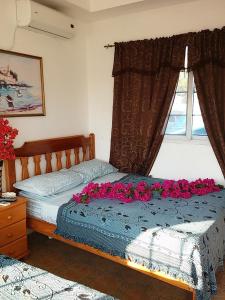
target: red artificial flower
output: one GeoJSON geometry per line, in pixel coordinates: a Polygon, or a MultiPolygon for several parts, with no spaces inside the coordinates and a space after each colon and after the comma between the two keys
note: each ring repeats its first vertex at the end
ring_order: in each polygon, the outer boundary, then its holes
{"type": "Polygon", "coordinates": [[[13,145],[13,141],[17,135],[18,134],[18,130],[13,128],[9,125],[9,121],[6,119],[0,118],[0,160],[16,159],[15,158],[14,148],[13,145]]]}

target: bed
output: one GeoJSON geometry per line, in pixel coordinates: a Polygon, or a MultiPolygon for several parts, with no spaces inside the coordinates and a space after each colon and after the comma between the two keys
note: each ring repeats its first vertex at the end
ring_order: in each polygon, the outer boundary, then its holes
{"type": "Polygon", "coordinates": [[[0,300],[12,300],[16,299],[20,300],[31,299],[51,299],[55,300],[66,299],[82,299],[95,300],[99,299],[106,300],[111,300],[116,299],[112,297],[78,283],[61,278],[41,269],[32,266],[25,263],[0,254],[0,300]]]}
{"type": "MultiPolygon", "coordinates": [[[[185,278],[184,273],[180,276],[176,277],[171,272],[167,272],[164,267],[146,264],[144,260],[133,259],[132,255],[120,255],[120,249],[117,249],[112,253],[106,249],[108,247],[91,243],[87,240],[83,240],[82,236],[78,236],[74,239],[64,233],[59,234],[58,228],[56,226],[56,219],[59,215],[65,213],[60,209],[64,206],[65,199],[69,200],[69,195],[63,194],[64,199],[57,196],[52,198],[47,201],[43,201],[34,195],[22,194],[28,201],[28,226],[33,230],[103,257],[111,260],[178,287],[187,291],[192,295],[192,299],[210,299],[198,291],[196,296],[196,289],[197,283],[190,284],[185,278]]],[[[28,166],[29,158],[33,156],[35,175],[39,175],[41,171],[40,161],[43,154],[46,160],[46,172],[52,172],[52,168],[51,161],[53,153],[55,153],[57,170],[63,169],[62,154],[65,150],[66,162],[66,167],[70,169],[71,163],[71,153],[75,154],[74,160],[75,164],[79,164],[81,160],[85,161],[94,159],[95,155],[95,138],[93,133],[89,137],[81,136],[77,136],[30,142],[25,143],[22,147],[15,150],[16,157],[20,159],[22,167],[22,179],[26,179],[30,176],[28,166]]],[[[225,236],[224,232],[225,228],[224,223],[225,212],[224,201],[224,193],[222,192],[218,201],[219,205],[215,210],[210,206],[211,212],[203,215],[205,227],[200,228],[198,232],[192,232],[187,228],[192,226],[192,231],[196,226],[191,216],[187,216],[190,212],[190,206],[186,214],[185,219],[181,218],[181,224],[185,220],[186,224],[184,229],[175,229],[176,234],[181,241],[191,240],[189,244],[193,247],[187,251],[193,251],[190,263],[184,262],[185,268],[187,268],[193,273],[197,272],[192,264],[192,257],[198,261],[198,265],[201,265],[201,252],[198,251],[199,243],[207,249],[211,250],[203,245],[209,240],[204,235],[209,236],[208,230],[210,227],[210,237],[216,237],[216,241],[219,253],[213,253],[212,255],[215,259],[212,270],[198,269],[199,274],[193,280],[202,277],[204,282],[208,284],[206,294],[209,295],[216,290],[215,281],[215,272],[218,267],[222,266],[223,261],[224,249],[219,240],[223,245],[225,236]],[[196,237],[198,241],[196,244],[196,237]],[[211,286],[208,285],[212,282],[211,286]]],[[[13,185],[16,181],[16,173],[15,162],[7,161],[6,166],[7,189],[12,191],[13,185]]],[[[152,237],[156,240],[160,238],[164,239],[171,235],[171,225],[169,221],[164,223],[162,233],[157,233],[162,226],[156,222],[157,226],[156,231],[152,232],[152,237]]],[[[152,219],[159,215],[157,209],[159,210],[161,205],[161,199],[154,199],[155,203],[149,203],[149,207],[139,207],[140,210],[152,213],[152,219]],[[151,205],[156,205],[156,210],[152,210],[151,205]]],[[[117,173],[98,179],[99,182],[121,180],[134,180],[136,177],[130,177],[125,174],[117,173]]],[[[196,205],[197,199],[192,199],[192,207],[197,206],[201,212],[206,205],[203,200],[196,205]]],[[[71,197],[72,193],[79,192],[82,187],[69,192],[71,197]]],[[[178,205],[172,209],[176,211],[183,208],[178,205]]],[[[171,263],[173,263],[173,252],[170,257],[171,263]]],[[[145,231],[146,226],[142,226],[140,230],[145,231]]],[[[208,201],[212,204],[213,198],[212,196],[208,201]]],[[[88,231],[84,231],[84,236],[88,236],[88,231]]],[[[113,245],[113,241],[109,239],[109,244],[113,245]]],[[[173,203],[168,201],[168,205],[174,205],[173,203]]],[[[204,253],[203,257],[207,257],[207,253],[204,253]]],[[[173,243],[173,237],[169,241],[173,243]]],[[[170,249],[167,249],[167,256],[170,249]]],[[[169,212],[172,208],[168,207],[169,212]]],[[[128,241],[127,237],[122,236],[128,241]]],[[[82,210],[81,215],[85,213],[82,210]]],[[[164,214],[168,215],[168,211],[164,214]]]]}

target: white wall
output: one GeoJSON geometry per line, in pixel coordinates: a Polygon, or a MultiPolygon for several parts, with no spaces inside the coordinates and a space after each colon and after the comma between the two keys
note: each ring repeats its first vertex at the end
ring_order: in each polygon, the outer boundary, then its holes
{"type": "Polygon", "coordinates": [[[88,133],[87,94],[86,81],[87,83],[86,72],[86,52],[85,27],[81,23],[77,26],[76,37],[72,40],[65,40],[29,31],[22,29],[18,29],[15,36],[15,44],[12,50],[24,53],[31,54],[43,57],[44,77],[46,116],[20,117],[9,118],[10,123],[19,130],[19,134],[15,141],[15,146],[20,146],[24,141],[63,136],[84,133],[88,133]]]}
{"type": "MultiPolygon", "coordinates": [[[[105,50],[103,45],[116,41],[124,41],[165,36],[210,28],[221,27],[225,25],[225,0],[201,0],[178,5],[170,6],[157,9],[152,9],[129,13],[91,23],[89,28],[87,60],[88,72],[89,125],[90,130],[96,134],[96,149],[97,157],[104,159],[109,159],[113,95],[113,80],[111,76],[114,52],[112,48],[105,50]]],[[[172,143],[164,142],[151,173],[156,177],[173,178],[181,178],[212,177],[221,182],[224,182],[222,174],[210,145],[197,145],[193,143],[172,143]]]]}
{"type": "Polygon", "coordinates": [[[87,89],[86,62],[86,25],[76,22],[76,35],[74,39],[70,40],[61,39],[23,29],[16,29],[14,45],[11,49],[11,46],[14,38],[13,31],[13,27],[15,14],[13,8],[14,0],[6,0],[11,1],[11,12],[5,5],[5,0],[0,0],[0,5],[4,12],[7,18],[1,18],[0,25],[0,49],[2,48],[23,53],[40,56],[43,58],[43,66],[46,110],[46,116],[18,117],[9,118],[10,124],[18,129],[19,133],[14,144],[17,147],[21,146],[25,141],[64,136],[84,133],[88,133],[87,89]]]}
{"type": "Polygon", "coordinates": [[[16,26],[16,9],[15,0],[10,0],[4,1],[6,0],[0,0],[0,2],[1,12],[5,12],[1,14],[0,23],[0,49],[8,49],[12,47],[13,42],[14,38],[14,34],[16,26]]]}

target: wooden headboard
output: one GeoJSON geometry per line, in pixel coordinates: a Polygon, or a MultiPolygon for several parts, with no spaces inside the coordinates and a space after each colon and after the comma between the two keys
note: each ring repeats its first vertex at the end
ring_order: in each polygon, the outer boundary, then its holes
{"type": "MultiPolygon", "coordinates": [[[[66,162],[66,168],[71,168],[71,155],[73,151],[75,158],[74,164],[78,164],[82,161],[93,159],[95,158],[95,136],[92,132],[87,138],[83,135],[79,135],[64,137],[49,139],[32,141],[24,143],[22,147],[15,149],[16,159],[19,159],[21,163],[21,170],[22,174],[21,178],[22,180],[26,179],[30,177],[28,165],[29,159],[31,157],[33,158],[34,168],[34,175],[40,175],[41,173],[41,160],[43,155],[46,162],[45,172],[42,173],[48,173],[53,171],[52,162],[52,154],[55,153],[56,163],[56,169],[58,170],[62,169],[62,155],[65,150],[66,162]]],[[[3,163],[5,163],[5,167],[6,187],[7,191],[15,191],[13,185],[16,181],[16,164],[14,160],[8,160],[3,163]]]]}

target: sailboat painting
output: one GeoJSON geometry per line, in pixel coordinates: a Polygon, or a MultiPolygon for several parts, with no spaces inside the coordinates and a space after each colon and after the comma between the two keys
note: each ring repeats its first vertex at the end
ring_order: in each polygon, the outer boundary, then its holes
{"type": "Polygon", "coordinates": [[[45,115],[44,85],[43,78],[43,63],[41,57],[24,54],[8,51],[0,50],[0,117],[36,116],[45,115]]]}

